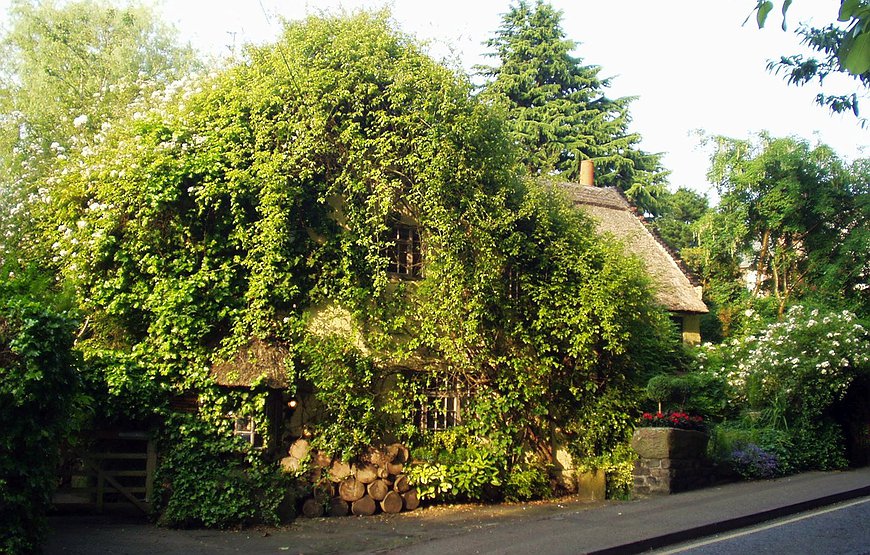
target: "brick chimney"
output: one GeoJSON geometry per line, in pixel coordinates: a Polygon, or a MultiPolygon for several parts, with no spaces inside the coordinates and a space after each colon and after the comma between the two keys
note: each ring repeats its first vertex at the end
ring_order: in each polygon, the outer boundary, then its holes
{"type": "Polygon", "coordinates": [[[594,186],[594,163],[590,159],[586,159],[581,161],[580,166],[580,174],[579,181],[580,185],[589,186],[594,186]]]}

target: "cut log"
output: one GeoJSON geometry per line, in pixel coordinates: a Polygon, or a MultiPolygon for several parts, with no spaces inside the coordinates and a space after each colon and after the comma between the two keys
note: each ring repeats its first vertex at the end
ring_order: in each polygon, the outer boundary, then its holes
{"type": "Polygon", "coordinates": [[[301,466],[301,461],[295,457],[291,456],[287,456],[282,458],[280,462],[282,469],[286,472],[292,473],[296,473],[300,470],[301,466]]]}
{"type": "Polygon", "coordinates": [[[395,462],[401,450],[401,444],[395,443],[382,448],[387,458],[388,462],[395,462]]]}
{"type": "Polygon", "coordinates": [[[347,516],[350,512],[350,507],[348,502],[344,500],[339,497],[333,497],[330,502],[330,512],[329,512],[331,516],[347,516]]]}
{"type": "Polygon", "coordinates": [[[405,510],[411,511],[417,508],[420,504],[418,495],[415,489],[410,489],[402,495],[404,503],[405,510]]]}
{"type": "Polygon", "coordinates": [[[340,460],[334,460],[331,465],[328,472],[330,480],[337,483],[351,476],[351,465],[340,460]]]}
{"type": "Polygon", "coordinates": [[[395,491],[390,491],[380,503],[381,509],[386,513],[398,513],[402,510],[404,503],[402,495],[395,491]]]}
{"type": "Polygon", "coordinates": [[[356,467],[354,475],[356,479],[364,484],[368,484],[374,482],[378,477],[377,472],[377,468],[373,465],[369,463],[366,463],[356,467]]]}
{"type": "Polygon", "coordinates": [[[321,482],[314,485],[312,491],[314,499],[319,500],[323,505],[327,502],[333,497],[332,484],[329,482],[321,482]]]}
{"type": "Polygon", "coordinates": [[[386,481],[380,479],[376,480],[367,486],[368,495],[377,501],[382,501],[390,490],[390,487],[386,481]]]}
{"type": "Polygon", "coordinates": [[[410,488],[410,486],[407,475],[402,474],[397,476],[396,477],[393,487],[396,492],[403,493],[407,492],[410,488]]]}
{"type": "Polygon", "coordinates": [[[313,498],[309,498],[304,501],[302,508],[302,512],[304,516],[311,518],[316,518],[324,516],[324,508],[323,504],[319,501],[313,498]]]}
{"type": "Polygon", "coordinates": [[[341,499],[350,502],[356,501],[364,496],[366,492],[366,485],[352,477],[348,477],[340,483],[339,490],[339,495],[341,499]]]}
{"type": "Polygon", "coordinates": [[[399,449],[399,455],[392,461],[395,462],[408,463],[410,460],[410,452],[408,448],[404,445],[398,443],[399,449]]]}
{"type": "Polygon", "coordinates": [[[311,454],[311,462],[314,466],[325,469],[330,468],[332,461],[332,457],[326,453],[322,451],[316,451],[311,454]]]}
{"type": "Polygon", "coordinates": [[[288,454],[296,459],[301,460],[305,458],[309,454],[310,448],[310,444],[308,440],[301,438],[293,442],[290,447],[288,454]]]}
{"type": "Polygon", "coordinates": [[[389,474],[393,475],[397,475],[401,474],[404,468],[404,463],[397,463],[393,462],[388,464],[386,468],[389,474]]]}
{"type": "Polygon", "coordinates": [[[351,505],[351,511],[354,515],[365,516],[370,516],[374,514],[376,509],[376,501],[370,497],[366,495],[355,501],[351,505]]]}
{"type": "Polygon", "coordinates": [[[386,452],[382,449],[370,447],[361,455],[360,460],[378,467],[383,467],[391,460],[386,452]]]}

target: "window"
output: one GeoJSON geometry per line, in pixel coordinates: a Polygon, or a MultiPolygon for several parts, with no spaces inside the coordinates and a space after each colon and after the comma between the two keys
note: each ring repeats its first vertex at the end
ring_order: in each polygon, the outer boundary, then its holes
{"type": "Polygon", "coordinates": [[[457,391],[429,391],[426,395],[426,403],[420,406],[419,419],[420,430],[439,431],[461,424],[461,416],[462,398],[457,391]]]}
{"type": "Polygon", "coordinates": [[[262,438],[256,431],[253,417],[235,416],[233,418],[234,424],[233,431],[234,435],[241,437],[253,447],[259,448],[263,447],[262,438]]]}
{"type": "Polygon", "coordinates": [[[386,239],[392,243],[387,247],[388,271],[402,276],[413,277],[420,277],[422,273],[422,253],[420,236],[418,228],[405,225],[396,225],[386,239]]]}

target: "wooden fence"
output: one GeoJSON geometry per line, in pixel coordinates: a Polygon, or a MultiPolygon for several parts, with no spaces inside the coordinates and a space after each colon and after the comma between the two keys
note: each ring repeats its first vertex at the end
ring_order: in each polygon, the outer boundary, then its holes
{"type": "Polygon", "coordinates": [[[148,515],[153,501],[156,454],[154,443],[144,432],[95,432],[91,449],[71,456],[60,477],[61,484],[54,496],[54,503],[57,508],[71,507],[86,508],[100,512],[113,509],[133,507],[148,515]]]}

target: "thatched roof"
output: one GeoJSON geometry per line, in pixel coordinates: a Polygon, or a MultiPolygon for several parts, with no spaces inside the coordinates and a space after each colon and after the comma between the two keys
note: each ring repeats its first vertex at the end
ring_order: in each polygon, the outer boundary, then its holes
{"type": "Polygon", "coordinates": [[[669,311],[688,313],[708,313],[708,308],[700,299],[700,288],[694,275],[687,269],[678,256],[657,234],[648,227],[633,205],[618,188],[588,186],[571,183],[564,183],[559,186],[566,192],[571,200],[595,220],[599,232],[611,234],[623,243],[626,249],[641,260],[655,287],[654,295],[657,301],[669,311]]]}
{"type": "Polygon", "coordinates": [[[219,385],[233,387],[250,387],[256,384],[261,384],[276,389],[283,389],[289,386],[285,362],[289,354],[289,350],[286,346],[270,343],[254,338],[246,345],[240,348],[230,360],[216,362],[211,369],[211,375],[219,385]]]}

